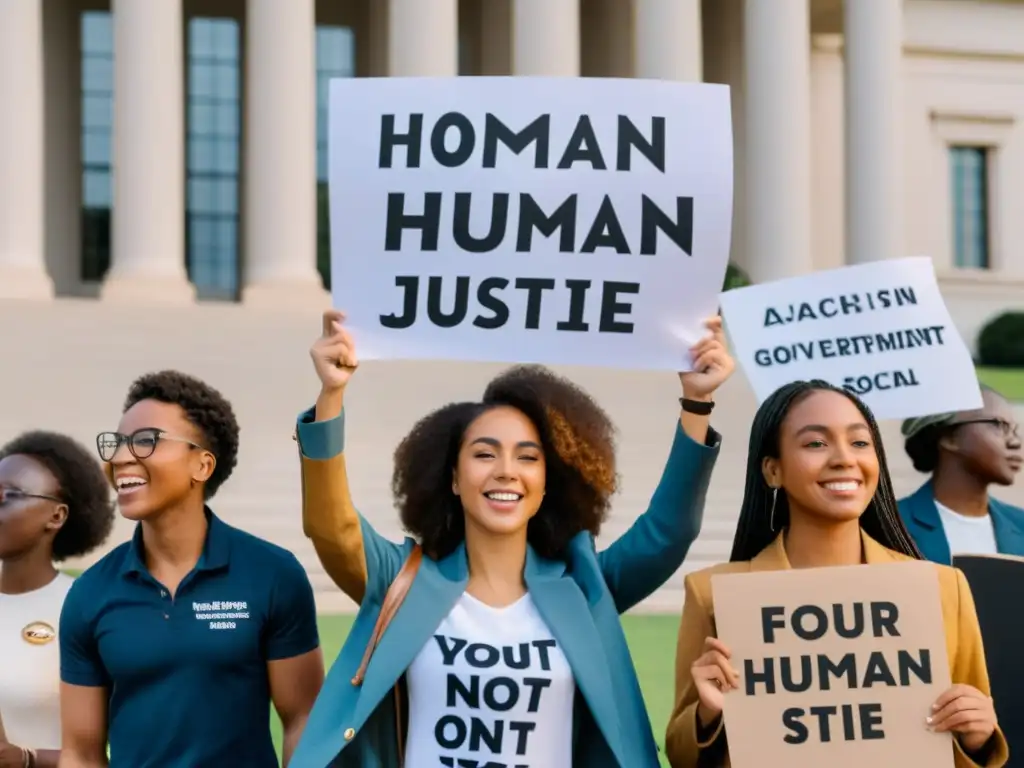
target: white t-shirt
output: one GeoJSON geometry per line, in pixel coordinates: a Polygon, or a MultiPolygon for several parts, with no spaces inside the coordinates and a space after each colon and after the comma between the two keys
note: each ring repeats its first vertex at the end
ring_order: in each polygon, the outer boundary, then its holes
{"type": "Polygon", "coordinates": [[[0,594],[0,716],[9,743],[36,749],[59,749],[61,744],[59,702],[60,669],[57,633],[61,608],[74,579],[59,573],[50,584],[28,593],[14,595],[0,594]]]}
{"type": "Polygon", "coordinates": [[[569,664],[528,594],[515,603],[503,608],[493,608],[465,593],[408,668],[409,721],[405,768],[434,768],[450,766],[499,764],[517,768],[557,768],[571,765],[575,682],[569,664]]]}
{"type": "Polygon", "coordinates": [[[935,502],[952,555],[963,554],[997,554],[998,550],[991,515],[986,515],[979,517],[962,515],[936,501],[935,502]]]}

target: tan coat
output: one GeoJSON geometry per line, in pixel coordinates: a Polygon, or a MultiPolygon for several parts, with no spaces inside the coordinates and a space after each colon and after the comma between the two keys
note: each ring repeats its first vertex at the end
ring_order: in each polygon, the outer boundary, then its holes
{"type": "Polygon", "coordinates": [[[312,459],[300,454],[302,478],[303,524],[304,533],[311,541],[319,559],[329,577],[347,595],[358,604],[362,602],[367,582],[367,568],[360,516],[352,503],[344,452],[325,460],[312,459]]]}
{"type": "MultiPolygon", "coordinates": [[[[705,742],[698,742],[697,727],[698,692],[691,676],[691,665],[703,652],[704,638],[715,635],[711,578],[713,574],[782,570],[791,568],[780,536],[751,561],[723,563],[688,575],[685,579],[685,604],[678,635],[676,665],[675,702],[666,733],[666,752],[672,768],[710,768],[708,761],[724,734],[724,717],[718,728],[705,742]]],[[[972,685],[985,694],[991,694],[980,629],[972,596],[963,573],[956,568],[935,564],[939,577],[941,599],[952,682],[972,685]]],[[[995,745],[987,762],[980,766],[967,756],[954,738],[955,768],[1000,768],[1008,761],[1008,745],[1001,731],[997,729],[995,745]]],[[[865,562],[869,564],[909,560],[909,556],[887,549],[867,535],[862,533],[865,562]]],[[[729,760],[725,757],[721,768],[729,768],[729,760]]]]}

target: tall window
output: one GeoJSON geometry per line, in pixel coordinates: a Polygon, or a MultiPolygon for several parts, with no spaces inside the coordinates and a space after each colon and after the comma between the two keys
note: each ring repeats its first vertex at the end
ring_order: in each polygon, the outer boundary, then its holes
{"type": "Polygon", "coordinates": [[[330,244],[328,190],[328,135],[329,113],[329,81],[333,78],[354,77],[355,60],[354,35],[351,29],[333,26],[318,26],[316,32],[317,126],[317,226],[318,230],[317,253],[318,268],[326,287],[330,289],[330,244]]]}
{"type": "Polygon", "coordinates": [[[238,23],[232,19],[192,18],[188,27],[187,188],[187,269],[200,299],[237,300],[239,293],[240,260],[238,242],[239,220],[240,91],[239,82],[240,58],[238,23]]]}
{"type": "Polygon", "coordinates": [[[952,209],[954,234],[954,266],[961,268],[990,269],[989,197],[988,148],[976,146],[955,146],[950,149],[952,184],[952,209]]]}
{"type": "Polygon", "coordinates": [[[111,256],[112,167],[111,162],[113,103],[113,32],[110,12],[82,12],[80,19],[81,73],[81,129],[82,179],[81,278],[85,281],[101,281],[109,267],[111,256]]]}

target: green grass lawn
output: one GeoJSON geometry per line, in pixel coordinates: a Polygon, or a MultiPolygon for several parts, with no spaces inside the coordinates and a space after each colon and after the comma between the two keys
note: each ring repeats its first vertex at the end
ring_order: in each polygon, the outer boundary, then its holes
{"type": "Polygon", "coordinates": [[[1024,402],[1024,369],[1016,368],[996,368],[978,367],[977,370],[980,380],[985,384],[1000,392],[1008,399],[1015,402],[1024,402]]]}
{"type": "MultiPolygon", "coordinates": [[[[663,749],[664,730],[671,710],[674,684],[674,662],[676,638],[680,617],[673,615],[627,615],[622,619],[658,744],[663,749]]],[[[349,615],[320,616],[321,641],[328,666],[332,663],[347,636],[353,617],[349,615]]],[[[276,745],[280,755],[280,725],[275,715],[271,720],[276,745]]],[[[667,766],[667,762],[663,760],[662,765],[667,766]]]]}

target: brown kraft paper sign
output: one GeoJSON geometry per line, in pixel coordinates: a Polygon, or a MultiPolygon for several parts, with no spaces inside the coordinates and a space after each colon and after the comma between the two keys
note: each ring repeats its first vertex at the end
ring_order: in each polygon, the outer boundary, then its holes
{"type": "Polygon", "coordinates": [[[724,717],[732,768],[760,768],[785,765],[789,768],[855,768],[909,765],[953,768],[953,755],[950,734],[934,734],[924,723],[936,698],[951,685],[937,574],[934,565],[922,561],[855,566],[714,575],[712,585],[717,636],[731,649],[733,666],[740,674],[739,687],[725,694],[724,717]]]}

